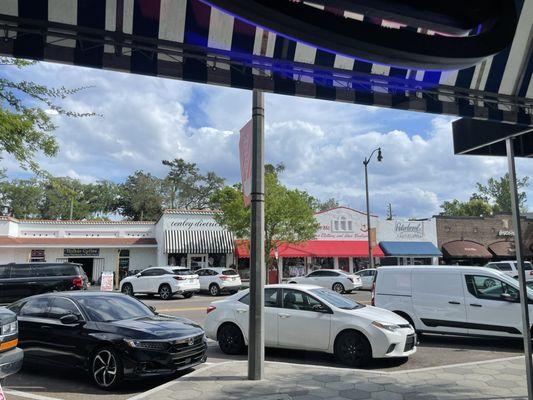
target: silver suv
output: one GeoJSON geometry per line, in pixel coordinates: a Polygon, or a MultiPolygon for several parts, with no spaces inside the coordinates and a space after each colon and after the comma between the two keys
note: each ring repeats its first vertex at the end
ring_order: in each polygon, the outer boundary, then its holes
{"type": "MultiPolygon", "coordinates": [[[[490,262],[484,266],[500,271],[514,278],[518,279],[517,260],[510,260],[508,261],[504,261],[490,262]]],[[[533,267],[531,263],[525,260],[524,266],[526,281],[533,281],[533,267]]]]}

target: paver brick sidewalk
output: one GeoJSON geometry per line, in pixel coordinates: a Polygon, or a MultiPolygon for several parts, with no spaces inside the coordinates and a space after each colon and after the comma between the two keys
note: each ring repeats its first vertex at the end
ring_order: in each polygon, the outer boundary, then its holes
{"type": "Polygon", "coordinates": [[[255,382],[246,380],[247,362],[239,361],[229,362],[207,366],[155,390],[136,397],[154,400],[292,400],[338,400],[342,399],[355,400],[373,399],[380,400],[487,399],[526,399],[525,370],[523,356],[496,361],[481,362],[417,370],[394,372],[378,372],[271,362],[267,362],[265,370],[266,380],[255,382]]]}

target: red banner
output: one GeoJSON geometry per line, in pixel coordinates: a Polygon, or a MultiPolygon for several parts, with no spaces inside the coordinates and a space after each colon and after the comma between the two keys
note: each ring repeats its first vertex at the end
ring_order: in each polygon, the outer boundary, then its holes
{"type": "Polygon", "coordinates": [[[251,119],[240,131],[239,149],[240,157],[241,179],[245,207],[250,206],[251,200],[252,165],[252,140],[253,124],[251,119]]]}

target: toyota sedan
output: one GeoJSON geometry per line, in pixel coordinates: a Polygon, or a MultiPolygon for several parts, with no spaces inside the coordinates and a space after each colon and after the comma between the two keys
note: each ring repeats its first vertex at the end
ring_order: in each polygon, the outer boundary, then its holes
{"type": "MultiPolygon", "coordinates": [[[[414,329],[405,319],[390,311],[375,307],[363,305],[328,289],[313,285],[280,284],[265,286],[265,346],[272,347],[325,352],[335,354],[339,361],[347,365],[358,367],[366,364],[373,358],[384,358],[407,357],[416,352],[416,335],[414,329]]],[[[249,291],[245,290],[223,300],[215,301],[208,307],[205,328],[208,337],[217,341],[222,351],[228,354],[237,354],[243,352],[248,341],[249,291]]]]}

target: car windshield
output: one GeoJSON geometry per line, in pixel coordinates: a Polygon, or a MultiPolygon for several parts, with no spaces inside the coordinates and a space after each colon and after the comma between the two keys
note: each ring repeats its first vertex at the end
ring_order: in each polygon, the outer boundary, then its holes
{"type": "Polygon", "coordinates": [[[238,275],[237,271],[230,269],[222,271],[222,275],[234,276],[238,275]]]}
{"type": "Polygon", "coordinates": [[[338,308],[349,310],[365,307],[364,305],[338,294],[337,293],[327,289],[311,289],[310,291],[316,296],[321,299],[338,308]]]}
{"type": "MultiPolygon", "coordinates": [[[[529,262],[525,262],[523,263],[524,265],[524,270],[528,270],[529,271],[533,269],[532,266],[533,265],[529,262]]],[[[514,265],[516,269],[517,267],[517,262],[514,262],[514,265]]]]}
{"type": "Polygon", "coordinates": [[[154,312],[141,302],[130,297],[118,295],[114,296],[103,295],[101,296],[95,295],[77,298],[78,302],[92,321],[101,322],[109,322],[153,316],[154,312]]]}

